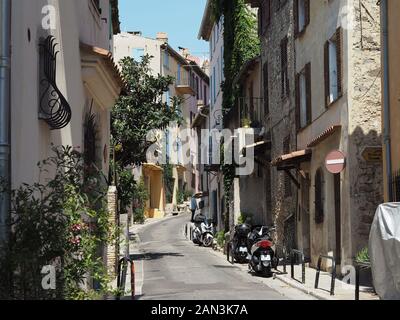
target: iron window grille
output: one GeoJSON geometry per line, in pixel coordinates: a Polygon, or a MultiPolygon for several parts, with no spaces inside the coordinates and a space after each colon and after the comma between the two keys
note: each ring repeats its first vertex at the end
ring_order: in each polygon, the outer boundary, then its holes
{"type": "Polygon", "coordinates": [[[56,59],[59,52],[55,50],[57,45],[55,37],[49,36],[40,42],[40,102],[39,119],[44,120],[50,127],[53,130],[61,129],[65,127],[70,123],[72,114],[70,105],[59,89],[56,83],[56,59]]]}

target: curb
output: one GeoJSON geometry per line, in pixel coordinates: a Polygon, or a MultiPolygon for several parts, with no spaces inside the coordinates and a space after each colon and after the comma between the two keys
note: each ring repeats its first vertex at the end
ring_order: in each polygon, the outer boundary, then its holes
{"type": "Polygon", "coordinates": [[[290,286],[303,292],[304,293],[314,297],[320,300],[337,300],[335,299],[330,299],[325,296],[319,294],[312,290],[308,289],[300,284],[295,282],[294,280],[288,279],[283,276],[276,275],[275,279],[276,279],[290,286]]]}

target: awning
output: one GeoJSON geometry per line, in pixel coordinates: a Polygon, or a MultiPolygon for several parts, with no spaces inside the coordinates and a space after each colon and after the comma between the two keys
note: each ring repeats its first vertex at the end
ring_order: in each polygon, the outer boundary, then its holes
{"type": "Polygon", "coordinates": [[[260,151],[270,150],[272,145],[271,141],[261,141],[245,146],[242,150],[242,155],[245,156],[246,156],[246,154],[247,150],[252,149],[256,150],[255,151],[255,152],[260,151]]]}
{"type": "Polygon", "coordinates": [[[283,170],[287,168],[293,168],[297,165],[301,163],[311,161],[312,151],[311,149],[307,149],[305,150],[297,151],[289,154],[283,155],[272,161],[270,165],[275,166],[279,169],[283,170]]]}
{"type": "Polygon", "coordinates": [[[329,137],[339,130],[341,129],[341,125],[334,125],[330,127],[321,134],[311,141],[307,146],[309,148],[315,147],[316,146],[329,137]]]}
{"type": "Polygon", "coordinates": [[[164,171],[163,168],[155,164],[150,163],[147,163],[143,164],[143,169],[147,171],[151,171],[162,172],[164,171]]]}
{"type": "Polygon", "coordinates": [[[208,117],[209,113],[209,106],[205,106],[200,108],[199,109],[199,114],[198,112],[193,122],[191,128],[193,129],[197,127],[199,127],[205,122],[208,117]]]}

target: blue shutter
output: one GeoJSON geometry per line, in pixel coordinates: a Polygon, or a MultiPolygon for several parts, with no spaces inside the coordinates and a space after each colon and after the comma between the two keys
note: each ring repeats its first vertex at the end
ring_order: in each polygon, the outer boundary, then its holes
{"type": "Polygon", "coordinates": [[[214,65],[213,72],[213,100],[215,104],[216,100],[216,95],[217,97],[216,92],[216,70],[214,65]]]}

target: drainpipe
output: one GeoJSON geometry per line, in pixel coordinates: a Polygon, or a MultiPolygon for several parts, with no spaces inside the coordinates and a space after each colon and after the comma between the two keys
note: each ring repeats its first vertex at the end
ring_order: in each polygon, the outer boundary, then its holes
{"type": "Polygon", "coordinates": [[[389,197],[389,201],[392,201],[393,193],[391,181],[392,168],[391,139],[390,111],[390,99],[389,76],[389,40],[388,33],[389,35],[388,24],[388,0],[381,0],[381,21],[382,31],[383,69],[383,109],[384,125],[383,123],[384,131],[384,141],[386,157],[386,168],[387,188],[389,197]]]}
{"type": "MultiPolygon", "coordinates": [[[[7,187],[10,186],[11,177],[10,166],[10,80],[10,63],[11,53],[10,49],[11,39],[11,0],[0,0],[0,177],[3,178],[7,185],[7,187]]],[[[0,191],[0,246],[7,245],[9,236],[9,231],[8,220],[10,212],[10,195],[8,190],[4,191],[0,191]]]]}

